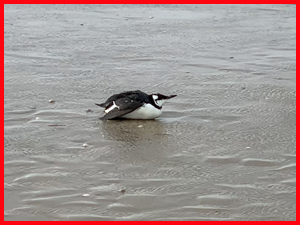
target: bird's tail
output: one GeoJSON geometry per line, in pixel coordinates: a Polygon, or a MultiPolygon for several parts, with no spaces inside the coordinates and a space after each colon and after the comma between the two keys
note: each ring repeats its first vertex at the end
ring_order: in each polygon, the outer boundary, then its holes
{"type": "Polygon", "coordinates": [[[95,105],[105,108],[106,107],[105,103],[99,104],[95,103],[95,105]]]}

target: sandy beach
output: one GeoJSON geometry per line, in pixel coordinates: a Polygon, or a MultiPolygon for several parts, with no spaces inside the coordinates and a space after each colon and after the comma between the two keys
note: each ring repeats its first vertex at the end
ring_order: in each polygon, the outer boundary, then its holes
{"type": "Polygon", "coordinates": [[[281,220],[285,221],[296,220],[296,5],[4,5],[4,220],[207,220],[281,220]],[[99,121],[104,111],[93,103],[102,103],[113,94],[137,88],[148,93],[177,94],[164,105],[162,116],[155,120],[99,121]]]}

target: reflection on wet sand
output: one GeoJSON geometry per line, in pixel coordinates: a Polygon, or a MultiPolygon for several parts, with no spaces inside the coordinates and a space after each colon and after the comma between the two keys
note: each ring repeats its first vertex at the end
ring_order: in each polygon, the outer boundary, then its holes
{"type": "Polygon", "coordinates": [[[164,128],[165,124],[157,120],[112,120],[108,121],[101,121],[100,126],[105,138],[106,139],[134,143],[138,144],[146,140],[146,141],[159,140],[167,135],[164,128]]]}
{"type": "Polygon", "coordinates": [[[110,121],[101,121],[99,125],[99,131],[101,131],[102,137],[106,140],[114,141],[113,147],[109,151],[114,152],[124,159],[128,159],[128,162],[133,162],[146,161],[150,162],[154,159],[158,157],[158,158],[164,155],[164,148],[166,148],[169,142],[168,137],[171,134],[168,134],[165,128],[166,124],[159,121],[153,120],[124,120],[120,121],[116,120],[110,121]]]}

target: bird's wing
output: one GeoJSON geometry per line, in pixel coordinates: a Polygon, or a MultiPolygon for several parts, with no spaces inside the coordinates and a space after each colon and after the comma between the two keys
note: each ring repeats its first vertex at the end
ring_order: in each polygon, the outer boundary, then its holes
{"type": "Polygon", "coordinates": [[[110,97],[103,103],[99,104],[95,103],[95,105],[105,108],[106,108],[111,105],[113,101],[116,101],[118,99],[129,97],[132,95],[139,94],[141,93],[146,94],[144,93],[139,90],[134,90],[136,91],[128,91],[117,94],[115,94],[110,97]]]}
{"type": "Polygon", "coordinates": [[[129,109],[125,110],[121,110],[115,109],[114,110],[106,114],[102,117],[99,119],[104,120],[109,120],[118,118],[123,116],[133,111],[134,110],[129,109]]]}
{"type": "Polygon", "coordinates": [[[130,96],[125,97],[121,98],[120,98],[114,101],[112,101],[112,103],[105,108],[106,115],[105,115],[99,119],[106,120],[112,119],[116,118],[121,117],[135,110],[143,105],[143,101],[142,103],[137,97],[130,96]]]}

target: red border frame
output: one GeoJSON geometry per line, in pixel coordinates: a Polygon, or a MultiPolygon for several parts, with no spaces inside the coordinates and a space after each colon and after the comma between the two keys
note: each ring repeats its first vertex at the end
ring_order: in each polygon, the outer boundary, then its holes
{"type": "MultiPolygon", "coordinates": [[[[297,129],[299,126],[298,125],[299,124],[299,119],[297,118],[298,116],[297,116],[298,114],[296,113],[296,139],[298,135],[297,134],[298,132],[297,131],[299,130],[297,129]]],[[[299,79],[297,79],[297,69],[296,69],[296,93],[298,89],[297,87],[299,87],[299,82],[300,82],[299,79]]],[[[298,104],[299,103],[299,98],[298,99],[296,98],[296,107],[297,107],[297,105],[300,105],[298,104]]],[[[296,208],[296,221],[297,221],[297,214],[298,214],[299,209],[297,210],[297,208],[296,208]]],[[[297,194],[296,194],[296,205],[298,201],[297,194]]],[[[298,27],[298,25],[297,25],[297,19],[296,19],[296,31],[298,27]]],[[[297,185],[296,185],[296,193],[297,193],[297,189],[298,189],[297,185]]],[[[298,13],[296,12],[296,18],[297,18],[298,15],[297,15],[298,13]]],[[[297,50],[296,50],[296,58],[297,58],[297,50]]],[[[296,164],[297,164],[297,156],[296,156],[296,164]]],[[[296,144],[296,150],[297,150],[297,144],[296,144]]],[[[297,174],[297,169],[296,169],[296,174],[297,174]]],[[[297,38],[296,38],[296,42],[297,42],[297,38]]],[[[297,60],[296,60],[296,64],[297,64],[297,60]]],[[[297,175],[296,175],[296,179],[297,179],[297,175]]],[[[296,65],[296,68],[297,68],[297,65],[296,65]]],[[[299,70],[299,69],[298,69],[299,70]]],[[[299,161],[299,160],[298,160],[299,161]]],[[[296,182],[297,183],[297,182],[296,182]]]]}
{"type": "MultiPolygon", "coordinates": [[[[4,75],[3,73],[2,83],[3,82],[1,86],[3,87],[3,91],[1,91],[1,99],[3,107],[4,107],[4,75]]],[[[4,4],[3,7],[2,14],[3,14],[1,18],[2,18],[3,29],[4,31],[4,4]]],[[[2,169],[3,178],[4,180],[4,166],[2,169]]],[[[3,196],[3,213],[4,211],[4,194],[3,196]]],[[[4,161],[4,148],[3,149],[3,155],[1,155],[3,158],[3,163],[4,161]]],[[[4,108],[3,109],[2,111],[3,115],[3,120],[4,118],[4,108]]],[[[4,139],[2,139],[3,144],[1,145],[4,147],[4,143],[4,139]]],[[[3,67],[2,71],[4,72],[4,63],[3,65],[2,63],[3,67]]],[[[3,64],[4,62],[4,55],[2,55],[3,59],[3,64]]],[[[3,138],[4,136],[4,130],[2,130],[3,132],[3,138]]],[[[4,193],[4,186],[3,188],[3,195],[4,193]]],[[[4,50],[4,44],[3,46],[3,52],[4,50]]],[[[4,125],[4,119],[3,121],[3,127],[4,125]]],[[[3,221],[4,219],[4,214],[3,216],[3,221]]],[[[2,36],[3,37],[3,41],[4,41],[4,37],[2,36]]]]}
{"type": "MultiPolygon", "coordinates": [[[[108,4],[121,4],[126,3],[135,4],[139,3],[148,4],[179,4],[183,2],[181,1],[135,1],[137,0],[123,1],[120,0],[116,1],[107,0],[105,1],[88,1],[89,4],[95,3],[108,4]]],[[[16,1],[10,0],[12,1],[4,1],[4,4],[25,4],[23,3],[31,4],[35,4],[40,3],[43,1],[16,1]]],[[[250,4],[257,3],[261,4],[261,2],[255,1],[231,1],[230,0],[230,4],[238,4],[236,3],[245,4],[250,4]]],[[[1,92],[1,99],[3,107],[4,105],[4,73],[3,76],[2,82],[3,92],[1,92]]],[[[185,4],[200,3],[211,3],[211,1],[195,1],[191,1],[185,2],[185,4]]],[[[264,1],[265,4],[275,3],[276,4],[282,3],[282,1],[264,1]]],[[[168,223],[171,224],[175,224],[173,223],[180,224],[185,223],[184,221],[182,222],[163,222],[164,224],[168,223]]],[[[4,6],[3,4],[2,17],[2,21],[3,27],[4,25],[4,6]]],[[[220,0],[219,1],[215,1],[216,3],[221,4],[223,3],[228,4],[229,2],[220,0]]],[[[129,221],[123,222],[123,224],[140,223],[136,221],[135,222],[129,221]]],[[[61,1],[44,1],[44,2],[48,2],[61,4],[61,1]]],[[[296,1],[288,1],[288,4],[296,4],[296,1]]],[[[299,87],[298,83],[300,82],[299,79],[296,79],[296,86],[299,87]]],[[[228,223],[239,223],[237,222],[228,221],[224,223],[230,224],[228,223]]],[[[71,224],[77,223],[77,224],[82,222],[66,222],[71,224]]],[[[2,168],[2,173],[4,179],[4,168],[2,168]]],[[[3,197],[3,213],[4,211],[4,195],[3,197]]],[[[298,104],[300,100],[296,98],[296,103],[298,104]]],[[[267,221],[269,222],[264,222],[267,223],[274,223],[274,221],[267,221]]],[[[298,125],[299,121],[297,117],[296,124],[297,125],[298,125]]],[[[4,146],[4,141],[2,138],[2,146],[4,146]]],[[[105,222],[108,223],[119,223],[117,222],[105,222]]],[[[293,221],[289,223],[296,223],[296,221],[293,221]]],[[[3,119],[4,117],[4,111],[2,111],[3,115],[3,119]]],[[[4,65],[3,63],[3,68],[2,71],[4,71],[4,65]]],[[[191,223],[199,223],[197,222],[188,222],[191,223]]],[[[153,223],[151,222],[143,222],[146,223],[153,223]]],[[[4,54],[3,56],[3,62],[4,62],[4,54]]],[[[216,222],[209,222],[212,223],[218,223],[216,222]]],[[[296,128],[296,134],[298,133],[296,128]]],[[[2,156],[3,158],[5,156],[3,154],[2,156]]],[[[296,214],[298,211],[300,210],[296,210],[296,214]]],[[[71,3],[72,2],[70,0],[69,3],[71,3]]],[[[3,221],[4,219],[4,214],[3,216],[3,221]]],[[[75,2],[73,1],[72,1],[73,4],[75,2]]],[[[160,223],[158,222],[153,222],[156,223],[160,223]]],[[[4,48],[3,46],[3,50],[4,52],[4,48]]],[[[298,189],[296,186],[296,190],[298,189]]],[[[3,192],[4,194],[4,190],[3,188],[3,192]]],[[[33,222],[29,222],[27,223],[31,223],[33,222]]],[[[297,201],[295,202],[298,202],[298,198],[297,201]]],[[[284,3],[287,4],[287,2],[284,3]]],[[[3,135],[4,137],[4,132],[3,135]]],[[[46,222],[49,223],[51,222],[46,222]]],[[[3,28],[4,31],[4,27],[3,28]]]]}
{"type": "MultiPolygon", "coordinates": [[[[267,0],[263,1],[245,0],[241,1],[237,0],[233,0],[229,1],[223,0],[212,1],[206,0],[199,1],[195,0],[186,1],[182,1],[176,0],[178,1],[164,0],[157,1],[151,0],[146,1],[130,0],[125,1],[123,0],[115,0],[117,1],[109,0],[96,1],[91,0],[93,1],[88,1],[83,4],[210,4],[214,3],[219,4],[296,4],[296,0],[290,0],[286,2],[277,0],[278,1],[273,1],[267,0]]],[[[8,1],[4,1],[4,4],[63,4],[62,1],[41,1],[33,0],[29,1],[19,0],[10,0],[8,1]]],[[[79,1],[64,1],[64,4],[79,4],[79,1]]]]}

